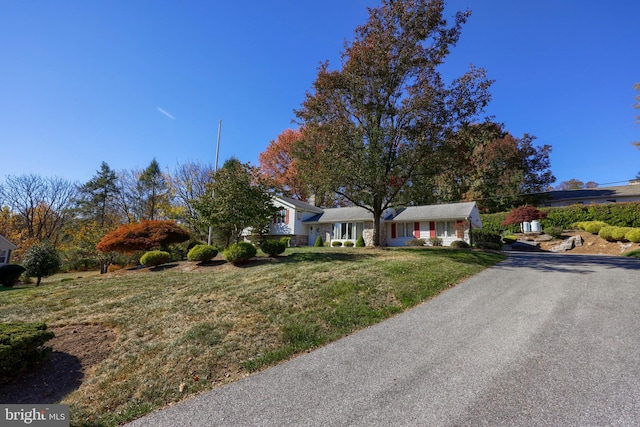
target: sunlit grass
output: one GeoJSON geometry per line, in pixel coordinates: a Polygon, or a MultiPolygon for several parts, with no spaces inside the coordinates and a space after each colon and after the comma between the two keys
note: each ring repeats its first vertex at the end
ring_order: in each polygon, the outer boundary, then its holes
{"type": "Polygon", "coordinates": [[[71,405],[72,425],[116,425],[192,395],[239,379],[254,371],[277,363],[303,351],[317,347],[373,324],[426,300],[467,277],[502,259],[502,255],[464,250],[434,249],[357,249],[302,248],[289,250],[277,259],[260,258],[240,268],[225,264],[196,271],[182,271],[183,264],[155,272],[144,270],[101,275],[52,276],[39,287],[18,288],[0,294],[0,315],[4,320],[45,321],[50,327],[77,324],[97,324],[116,329],[119,337],[110,355],[78,389],[67,396],[63,402],[71,405]]]}

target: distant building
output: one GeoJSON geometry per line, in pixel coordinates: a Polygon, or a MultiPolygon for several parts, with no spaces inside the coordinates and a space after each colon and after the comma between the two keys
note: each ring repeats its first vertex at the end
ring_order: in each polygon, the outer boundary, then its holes
{"type": "Polygon", "coordinates": [[[540,205],[544,207],[558,207],[579,204],[598,204],[628,202],[640,202],[640,186],[637,181],[630,181],[630,185],[572,190],[551,191],[545,194],[545,199],[540,205]]]}

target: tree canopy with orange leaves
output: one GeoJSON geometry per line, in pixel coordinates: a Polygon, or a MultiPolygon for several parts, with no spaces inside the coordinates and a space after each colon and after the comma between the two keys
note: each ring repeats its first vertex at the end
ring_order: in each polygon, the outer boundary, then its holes
{"type": "Polygon", "coordinates": [[[183,242],[189,239],[190,236],[188,232],[173,221],[165,220],[148,220],[137,223],[121,225],[118,229],[105,235],[97,245],[97,249],[102,253],[113,252],[130,253],[138,251],[142,251],[163,248],[170,244],[183,242]]]}

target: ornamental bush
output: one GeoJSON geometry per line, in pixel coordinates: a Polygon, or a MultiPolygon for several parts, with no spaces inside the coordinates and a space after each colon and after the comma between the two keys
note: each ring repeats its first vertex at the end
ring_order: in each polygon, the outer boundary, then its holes
{"type": "Polygon", "coordinates": [[[409,240],[405,243],[405,246],[415,246],[417,247],[426,245],[426,239],[414,238],[409,240]]]}
{"type": "Polygon", "coordinates": [[[633,228],[629,227],[614,227],[614,229],[611,236],[614,241],[626,241],[626,233],[627,233],[633,228]]]}
{"type": "Polygon", "coordinates": [[[344,244],[345,247],[352,247],[354,246],[354,242],[352,241],[345,241],[344,244]]]}
{"type": "MultiPolygon", "coordinates": [[[[429,240],[429,245],[435,247],[439,247],[443,246],[443,241],[441,238],[437,237],[430,237],[429,240]]],[[[417,239],[420,240],[422,239],[417,239]]]]}
{"type": "Polygon", "coordinates": [[[274,257],[284,252],[287,246],[281,241],[275,240],[267,240],[261,243],[260,249],[266,254],[272,257],[274,257]]]}
{"type": "Polygon", "coordinates": [[[612,236],[613,236],[613,231],[614,231],[616,227],[610,226],[606,226],[604,227],[603,227],[599,230],[598,235],[599,237],[608,241],[615,241],[612,236]]]}
{"type": "Polygon", "coordinates": [[[625,234],[625,239],[629,241],[630,242],[636,243],[640,243],[640,228],[633,228],[625,234]]]}
{"type": "Polygon", "coordinates": [[[363,236],[361,236],[356,240],[355,247],[365,247],[366,245],[365,241],[364,240],[363,236]]]}
{"type": "Polygon", "coordinates": [[[324,247],[324,242],[321,236],[318,236],[314,244],[314,247],[324,247]]]}
{"type": "Polygon", "coordinates": [[[461,240],[456,240],[452,242],[451,241],[450,247],[456,249],[464,249],[469,248],[469,244],[465,241],[461,240]]]}
{"type": "Polygon", "coordinates": [[[342,242],[340,241],[333,241],[331,244],[332,247],[342,247],[342,242]]]}
{"type": "Polygon", "coordinates": [[[560,227],[555,227],[551,226],[544,229],[545,233],[550,236],[554,239],[558,239],[562,237],[563,229],[560,227]]]}
{"type": "Polygon", "coordinates": [[[44,323],[33,323],[12,322],[8,323],[0,323],[0,379],[3,379],[27,366],[45,359],[51,352],[51,348],[47,347],[42,347],[45,342],[54,337],[53,333],[49,331],[44,323]]]}
{"type": "Polygon", "coordinates": [[[151,267],[160,265],[170,261],[171,257],[169,253],[164,251],[155,250],[151,251],[145,253],[140,259],[140,263],[146,267],[151,267]]]}
{"type": "Polygon", "coordinates": [[[8,264],[0,267],[0,285],[6,287],[13,287],[18,281],[20,277],[26,270],[23,266],[15,264],[8,264]]]}
{"type": "Polygon", "coordinates": [[[474,229],[471,231],[472,235],[472,240],[475,247],[479,243],[491,243],[501,248],[502,242],[502,238],[500,234],[497,234],[488,230],[480,229],[474,229]]]}
{"type": "Polygon", "coordinates": [[[602,221],[589,221],[583,224],[584,228],[584,230],[592,234],[598,234],[601,228],[602,228],[608,225],[608,224],[602,221]]]}
{"type": "Polygon", "coordinates": [[[24,266],[26,270],[24,273],[30,277],[37,277],[36,286],[40,285],[42,277],[46,277],[55,274],[59,269],[61,265],[61,260],[55,248],[50,243],[41,243],[32,246],[27,250],[22,260],[24,266]]]}
{"type": "Polygon", "coordinates": [[[187,255],[187,260],[191,262],[204,262],[209,261],[217,256],[218,252],[217,248],[211,245],[203,244],[198,244],[190,249],[187,255]]]}
{"type": "Polygon", "coordinates": [[[224,256],[227,261],[233,264],[240,264],[246,262],[252,258],[257,255],[257,249],[251,243],[245,242],[241,242],[230,245],[224,252],[224,256]]]}

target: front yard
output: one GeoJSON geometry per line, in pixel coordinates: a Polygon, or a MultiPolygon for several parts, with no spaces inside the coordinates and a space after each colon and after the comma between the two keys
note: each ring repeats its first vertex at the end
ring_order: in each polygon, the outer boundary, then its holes
{"type": "MultiPolygon", "coordinates": [[[[44,394],[41,398],[71,404],[72,425],[114,426],[191,396],[239,379],[253,372],[334,340],[412,307],[504,258],[501,254],[466,250],[440,249],[359,249],[302,248],[289,250],[277,259],[259,257],[242,267],[235,267],[221,260],[202,266],[186,263],[177,263],[155,270],[120,271],[104,275],[55,276],[45,279],[40,287],[18,287],[0,293],[0,315],[4,321],[43,321],[60,336],[53,340],[54,353],[48,369],[55,372],[57,359],[74,362],[78,378],[56,399],[56,390],[35,390],[44,394]],[[97,359],[92,349],[101,355],[97,359]]],[[[13,400],[28,384],[13,388],[8,384],[0,387],[2,402],[13,400]]]]}

